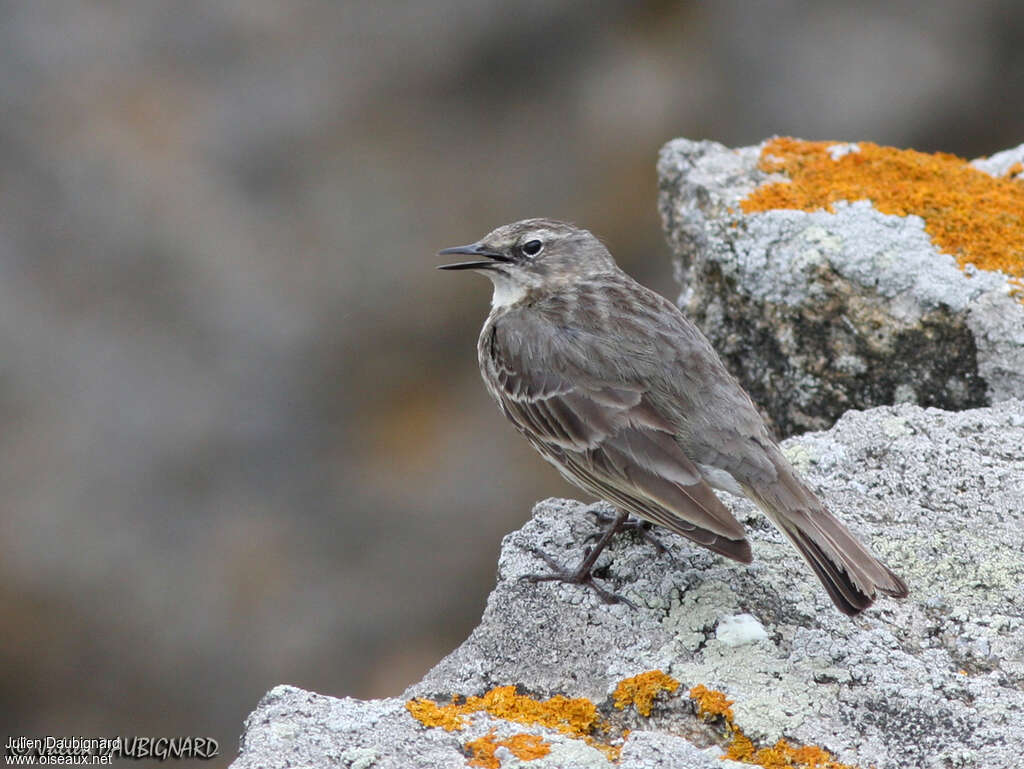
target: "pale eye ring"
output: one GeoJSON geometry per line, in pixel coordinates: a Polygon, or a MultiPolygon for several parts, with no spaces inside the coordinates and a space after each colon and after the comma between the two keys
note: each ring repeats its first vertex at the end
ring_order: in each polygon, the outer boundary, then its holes
{"type": "Polygon", "coordinates": [[[539,240],[533,239],[526,242],[521,246],[521,250],[524,255],[531,257],[538,255],[543,250],[543,243],[539,240]]]}

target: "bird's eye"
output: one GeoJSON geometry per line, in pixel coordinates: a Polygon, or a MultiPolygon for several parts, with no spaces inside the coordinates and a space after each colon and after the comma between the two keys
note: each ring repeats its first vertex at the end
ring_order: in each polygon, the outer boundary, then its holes
{"type": "Polygon", "coordinates": [[[522,252],[527,256],[533,257],[540,253],[543,248],[543,243],[539,240],[534,239],[526,242],[521,247],[522,252]]]}

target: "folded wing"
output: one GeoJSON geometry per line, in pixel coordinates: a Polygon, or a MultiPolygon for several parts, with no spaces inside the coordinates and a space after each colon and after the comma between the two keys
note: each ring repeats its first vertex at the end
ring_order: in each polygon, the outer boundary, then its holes
{"type": "Polygon", "coordinates": [[[675,440],[673,428],[651,404],[642,385],[602,382],[592,378],[567,377],[548,369],[534,375],[529,366],[508,365],[496,343],[489,346],[485,378],[506,415],[528,439],[568,480],[634,515],[663,526],[728,557],[748,563],[752,558],[743,527],[723,504],[675,440]]]}

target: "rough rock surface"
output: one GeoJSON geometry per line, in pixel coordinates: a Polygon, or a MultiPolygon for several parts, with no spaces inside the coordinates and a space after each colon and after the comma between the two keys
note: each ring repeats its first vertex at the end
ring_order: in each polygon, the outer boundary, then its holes
{"type": "MultiPolygon", "coordinates": [[[[405,694],[444,702],[452,695],[479,695],[509,683],[541,699],[557,694],[593,699],[603,717],[632,730],[622,745],[620,767],[723,767],[721,727],[698,720],[686,690],[698,683],[724,692],[734,701],[735,723],[760,746],[781,738],[826,748],[846,763],[882,768],[1018,766],[1024,747],[1024,565],[1020,533],[1024,520],[1024,401],[1008,400],[990,408],[953,412],[902,405],[846,414],[829,432],[804,435],[785,444],[787,453],[826,500],[911,585],[910,599],[882,600],[855,621],[835,611],[815,578],[776,531],[745,500],[727,499],[751,532],[756,561],[750,566],[735,564],[665,533],[669,553],[660,556],[636,534],[619,537],[599,563],[606,583],[639,606],[606,605],[582,587],[519,580],[546,567],[530,550],[534,545],[569,563],[580,556],[580,543],[597,531],[588,506],[568,499],[538,503],[531,521],[504,540],[496,583],[480,624],[472,636],[405,694]],[[649,718],[611,707],[610,694],[620,680],[657,668],[682,682],[677,692],[660,695],[649,718]],[[761,623],[765,637],[736,630],[761,623]]],[[[494,730],[499,739],[523,731],[543,737],[552,747],[547,757],[521,762],[503,749],[496,755],[502,767],[611,766],[607,757],[587,743],[556,732],[476,714],[461,732],[423,726],[407,713],[403,698],[367,702],[329,698],[282,685],[269,693],[248,720],[235,768],[294,766],[391,767],[465,767],[467,742],[494,730]]]]}
{"type": "MultiPolygon", "coordinates": [[[[663,147],[658,165],[661,215],[683,289],[680,304],[704,332],[782,435],[829,427],[845,410],[906,402],[955,410],[989,404],[1010,397],[1024,398],[1024,304],[1011,296],[1005,275],[978,270],[969,276],[933,244],[920,217],[883,215],[867,201],[835,204],[835,212],[786,210],[743,213],[739,203],[762,184],[784,178],[757,169],[761,146],[731,149],[716,143],[677,139],[663,147]]],[[[975,164],[988,173],[1003,174],[1024,156],[1024,145],[975,164]]]]}

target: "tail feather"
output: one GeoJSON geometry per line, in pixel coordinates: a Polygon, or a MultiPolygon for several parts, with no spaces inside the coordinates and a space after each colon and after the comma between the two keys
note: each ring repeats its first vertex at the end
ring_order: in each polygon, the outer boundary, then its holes
{"type": "Polygon", "coordinates": [[[789,539],[796,547],[818,577],[833,602],[840,611],[849,616],[855,616],[873,603],[873,596],[864,593],[845,572],[840,569],[815,542],[795,528],[790,534],[789,539]]]}
{"type": "Polygon", "coordinates": [[[779,481],[767,487],[744,487],[745,492],[766,514],[798,550],[818,577],[838,609],[849,616],[855,616],[872,604],[879,592],[898,598],[906,597],[909,591],[905,583],[861,544],[854,536],[790,471],[781,476],[779,481]]]}

